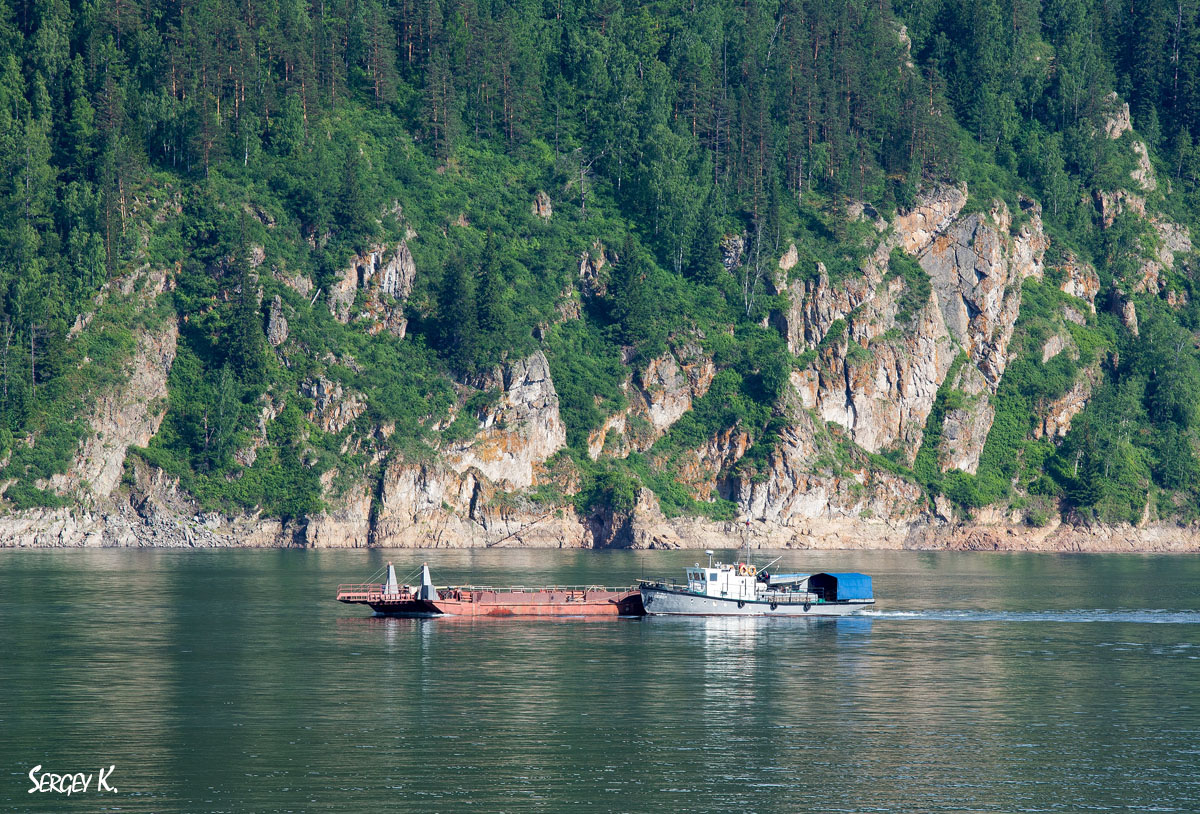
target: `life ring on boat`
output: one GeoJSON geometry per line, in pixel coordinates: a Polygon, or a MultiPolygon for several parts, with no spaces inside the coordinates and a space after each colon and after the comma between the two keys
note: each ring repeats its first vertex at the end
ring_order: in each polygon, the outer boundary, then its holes
{"type": "Polygon", "coordinates": [[[743,576],[755,576],[757,573],[757,568],[753,565],[743,563],[739,565],[738,573],[743,576]]]}

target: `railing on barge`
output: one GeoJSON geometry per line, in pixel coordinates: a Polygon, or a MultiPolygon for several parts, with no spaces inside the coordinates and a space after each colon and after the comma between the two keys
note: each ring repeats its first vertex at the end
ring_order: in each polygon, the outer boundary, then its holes
{"type": "MultiPolygon", "coordinates": [[[[554,586],[515,586],[505,587],[483,586],[452,586],[434,587],[437,593],[442,599],[447,592],[461,597],[465,597],[475,594],[529,594],[544,593],[563,594],[569,596],[585,596],[589,593],[629,593],[638,589],[629,586],[615,587],[595,585],[581,586],[554,586]]],[[[395,593],[384,593],[385,585],[380,583],[366,583],[364,584],[340,584],[337,590],[337,600],[350,603],[400,602],[414,600],[417,596],[410,586],[399,586],[399,591],[395,593]]]]}

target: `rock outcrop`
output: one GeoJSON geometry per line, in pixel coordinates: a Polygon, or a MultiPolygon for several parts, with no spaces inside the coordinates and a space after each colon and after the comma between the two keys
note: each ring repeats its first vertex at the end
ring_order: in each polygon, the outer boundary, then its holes
{"type": "Polygon", "coordinates": [[[824,264],[817,262],[815,277],[807,279],[794,279],[787,285],[786,292],[790,304],[787,311],[774,314],[772,320],[786,339],[789,351],[795,355],[817,346],[826,335],[834,322],[845,317],[865,302],[874,293],[869,280],[864,276],[857,276],[832,284],[824,264]]]}
{"type": "Polygon", "coordinates": [[[460,473],[474,468],[490,481],[511,488],[525,488],[534,484],[536,467],[566,445],[566,429],[559,414],[559,399],[550,375],[549,362],[539,350],[526,359],[510,363],[485,377],[481,389],[498,388],[503,393],[497,405],[487,408],[475,438],[444,451],[444,459],[450,468],[460,473]]]}
{"type": "Polygon", "coordinates": [[[934,238],[944,232],[966,204],[968,192],[964,184],[957,186],[942,186],[927,194],[911,211],[900,213],[896,218],[894,223],[895,231],[900,241],[900,245],[907,253],[915,255],[924,250],[934,238]]]}
{"type": "Polygon", "coordinates": [[[958,221],[941,235],[919,257],[920,264],[929,274],[940,305],[947,329],[992,386],[997,385],[1007,364],[1007,349],[1020,305],[1020,283],[1025,278],[1043,276],[1042,257],[1047,244],[1037,207],[1030,202],[1030,220],[1015,238],[1010,237],[1011,215],[1004,203],[997,201],[988,215],[976,213],[958,221]]]}
{"type": "Polygon", "coordinates": [[[1035,428],[1033,434],[1035,438],[1046,438],[1056,439],[1065,437],[1070,429],[1072,421],[1086,406],[1093,390],[1100,380],[1099,366],[1093,365],[1083,371],[1063,395],[1046,404],[1040,406],[1038,413],[1042,418],[1035,428]]]}
{"type": "Polygon", "coordinates": [[[366,318],[372,323],[373,331],[385,329],[403,339],[407,329],[407,320],[403,315],[403,305],[411,294],[416,274],[415,261],[405,238],[389,254],[383,245],[375,246],[363,254],[353,257],[339,280],[328,291],[329,310],[338,321],[347,323],[354,319],[366,318]],[[354,313],[354,306],[360,289],[366,293],[364,307],[360,313],[354,313]]]}
{"type": "Polygon", "coordinates": [[[307,418],[326,432],[339,433],[352,423],[365,409],[366,405],[358,394],[346,391],[340,383],[319,376],[302,382],[300,386],[300,394],[314,402],[314,408],[308,414],[307,418]]]}
{"type": "Polygon", "coordinates": [[[863,465],[840,472],[820,471],[816,465],[822,450],[816,427],[808,414],[802,411],[794,414],[791,423],[783,431],[762,472],[755,476],[744,472],[729,487],[730,498],[736,502],[743,517],[789,526],[798,521],[852,517],[867,518],[878,517],[900,522],[915,520],[920,514],[924,501],[920,486],[863,465]]]}
{"type": "Polygon", "coordinates": [[[588,436],[588,455],[594,460],[604,453],[614,457],[625,458],[632,452],[646,450],[692,407],[693,403],[707,393],[716,371],[712,361],[695,341],[679,342],[674,349],[650,360],[637,381],[631,376],[623,385],[628,405],[624,410],[607,417],[603,425],[588,436]]]}
{"type": "Polygon", "coordinates": [[[979,460],[994,419],[995,409],[990,400],[996,391],[977,368],[968,364],[963,366],[950,386],[965,396],[962,406],[948,410],[944,416],[941,441],[938,451],[938,461],[943,472],[957,469],[974,474],[977,470],[979,460]]]}
{"type": "Polygon", "coordinates": [[[1120,138],[1124,133],[1132,130],[1130,111],[1128,103],[1122,102],[1116,92],[1110,92],[1104,99],[1108,112],[1104,125],[1104,132],[1109,139],[1115,140],[1120,138]]]}
{"type": "Polygon", "coordinates": [[[946,458],[967,471],[974,471],[994,415],[990,403],[1007,364],[1007,352],[1020,305],[1021,282],[1028,277],[1042,277],[1046,245],[1039,209],[1033,201],[1021,200],[1023,225],[1012,235],[1012,215],[1001,201],[994,202],[990,211],[958,216],[968,197],[964,187],[942,187],[925,196],[912,210],[896,216],[893,229],[865,260],[859,274],[833,283],[820,265],[814,277],[788,283],[790,308],[774,318],[794,355],[816,347],[819,352],[813,365],[792,375],[792,383],[804,407],[814,410],[822,419],[844,426],[854,441],[870,452],[900,448],[911,463],[920,447],[926,421],[938,391],[960,348],[966,352],[971,372],[960,373],[960,387],[975,398],[950,418],[955,451],[946,458]],[[931,293],[923,295],[901,277],[887,275],[889,253],[897,247],[914,255],[930,279],[931,293]]]}
{"type": "Polygon", "coordinates": [[[1060,288],[1064,293],[1082,300],[1087,303],[1092,313],[1096,313],[1095,299],[1100,290],[1100,280],[1094,268],[1089,264],[1081,262],[1073,255],[1068,255],[1067,259],[1059,266],[1064,275],[1060,288]]]}
{"type": "Polygon", "coordinates": [[[173,319],[157,331],[142,331],[137,337],[137,348],[127,367],[129,375],[124,383],[99,395],[91,414],[87,419],[90,430],[67,473],[50,478],[50,488],[62,495],[71,496],[89,505],[112,494],[123,474],[126,452],[130,446],[146,446],[157,431],[165,415],[167,406],[167,380],[176,352],[179,326],[173,319]]]}
{"type": "Polygon", "coordinates": [[[903,334],[888,334],[896,325],[897,299],[905,289],[903,280],[894,279],[873,292],[873,296],[846,318],[843,335],[825,344],[812,367],[792,373],[792,384],[804,407],[814,410],[823,420],[842,425],[857,444],[872,452],[899,445],[905,448],[911,459],[919,448],[925,422],[939,387],[958,352],[944,324],[935,294],[919,309],[903,334]]]}
{"type": "Polygon", "coordinates": [[[288,337],[288,323],[283,314],[282,300],[279,295],[275,295],[270,306],[266,334],[269,343],[273,346],[277,347],[285,342],[288,337]]]}
{"type": "Polygon", "coordinates": [[[742,259],[746,246],[746,237],[741,234],[725,235],[720,244],[723,265],[727,271],[732,271],[741,265],[742,259]]]}
{"type": "Polygon", "coordinates": [[[583,252],[580,258],[579,278],[581,290],[584,295],[590,297],[597,296],[602,297],[607,294],[607,282],[601,271],[615,258],[604,246],[600,241],[596,240],[593,244],[592,248],[583,252]]]}
{"type": "Polygon", "coordinates": [[[585,529],[570,507],[492,501],[493,488],[473,471],[459,473],[437,464],[413,464],[401,462],[387,466],[381,483],[379,506],[368,529],[371,545],[388,547],[492,547],[496,546],[583,547],[588,539],[585,529]]]}

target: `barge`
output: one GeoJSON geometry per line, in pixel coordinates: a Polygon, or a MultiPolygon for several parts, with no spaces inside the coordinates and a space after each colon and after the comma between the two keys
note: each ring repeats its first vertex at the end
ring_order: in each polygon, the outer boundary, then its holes
{"type": "Polygon", "coordinates": [[[482,586],[434,586],[428,566],[422,564],[420,586],[399,585],[394,567],[388,563],[385,583],[345,584],[338,586],[337,600],[344,603],[368,605],[378,616],[435,617],[446,615],[491,617],[644,616],[641,590],[634,588],[591,586],[498,587],[482,586]]]}

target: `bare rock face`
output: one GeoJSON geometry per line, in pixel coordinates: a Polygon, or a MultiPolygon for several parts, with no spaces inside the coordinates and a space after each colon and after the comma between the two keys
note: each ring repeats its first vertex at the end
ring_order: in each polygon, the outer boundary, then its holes
{"type": "Polygon", "coordinates": [[[944,232],[962,209],[967,200],[967,191],[965,185],[957,186],[942,186],[922,198],[912,210],[898,215],[895,221],[895,229],[900,239],[900,246],[909,254],[917,254],[925,249],[936,236],[944,232]]]}
{"type": "Polygon", "coordinates": [[[1120,314],[1122,321],[1125,326],[1135,337],[1139,336],[1139,328],[1135,305],[1131,300],[1126,299],[1121,302],[1120,309],[1120,314]]]}
{"type": "Polygon", "coordinates": [[[269,343],[276,348],[288,339],[288,324],[283,314],[282,300],[279,295],[275,295],[269,311],[266,335],[269,343]]]}
{"type": "Polygon", "coordinates": [[[815,347],[825,336],[834,322],[843,318],[873,295],[873,288],[865,277],[852,277],[832,285],[824,265],[818,262],[816,279],[792,280],[787,289],[790,306],[786,312],[774,315],[774,322],[787,341],[790,352],[797,355],[810,348],[815,347]]]}
{"type": "Polygon", "coordinates": [[[178,324],[172,321],[157,332],[142,332],[137,339],[137,349],[128,365],[129,377],[125,382],[100,395],[87,421],[92,431],[82,444],[68,472],[51,478],[48,486],[60,494],[76,496],[90,503],[110,496],[120,481],[123,473],[126,453],[130,446],[146,446],[159,428],[167,410],[167,379],[176,354],[178,324]]]}
{"type": "Polygon", "coordinates": [[[604,297],[607,293],[607,286],[606,281],[601,272],[612,258],[601,242],[597,239],[590,250],[585,250],[581,256],[579,273],[580,287],[585,296],[597,296],[604,297]]]}
{"type": "Polygon", "coordinates": [[[741,234],[725,235],[721,242],[722,262],[726,270],[731,272],[741,264],[746,245],[745,236],[741,234]]]}
{"type": "Polygon", "coordinates": [[[791,304],[787,312],[774,317],[793,354],[818,346],[822,350],[812,367],[792,374],[792,384],[803,406],[816,412],[823,420],[839,424],[866,450],[902,449],[910,463],[916,456],[937,393],[960,347],[966,351],[972,373],[961,374],[974,396],[958,413],[950,415],[950,436],[958,446],[943,458],[968,471],[974,471],[995,411],[990,404],[1007,364],[1007,351],[1019,309],[1021,281],[1042,275],[1046,245],[1039,209],[1033,201],[1021,200],[1025,222],[1014,237],[1010,212],[999,200],[989,212],[957,217],[967,198],[963,187],[944,187],[926,195],[914,209],[897,217],[894,229],[865,260],[859,275],[832,284],[822,268],[814,280],[793,281],[787,290],[791,304]],[[895,246],[916,254],[920,266],[929,274],[932,292],[924,302],[914,302],[905,280],[888,275],[888,257],[895,246]],[[839,319],[846,325],[839,336],[828,335],[839,319]]]}
{"type": "Polygon", "coordinates": [[[1007,365],[1008,348],[1020,307],[1021,284],[1024,279],[1044,276],[1043,257],[1047,244],[1038,207],[1023,199],[1021,204],[1029,219],[1014,238],[1010,233],[1011,217],[1006,206],[998,200],[989,214],[975,213],[955,223],[919,257],[919,262],[930,275],[949,332],[967,354],[969,364],[960,372],[957,386],[971,397],[963,407],[949,412],[944,425],[940,458],[944,467],[975,473],[995,413],[991,403],[1007,365]]]}
{"type": "Polygon", "coordinates": [[[781,435],[779,443],[767,462],[765,477],[753,478],[746,476],[732,486],[732,494],[743,516],[788,525],[796,521],[841,517],[881,517],[897,521],[918,518],[924,503],[921,488],[915,484],[889,474],[864,468],[836,475],[811,471],[820,451],[811,420],[799,413],[781,435]]]}
{"type": "Polygon", "coordinates": [[[860,220],[869,223],[876,228],[877,231],[882,232],[886,231],[888,227],[888,223],[870,203],[855,201],[848,204],[846,212],[848,217],[853,220],[860,220]]]}
{"type": "Polygon", "coordinates": [[[1065,394],[1038,409],[1043,418],[1034,430],[1033,436],[1039,439],[1044,437],[1056,439],[1065,437],[1069,431],[1073,418],[1085,408],[1096,384],[1101,380],[1100,369],[1094,365],[1082,372],[1065,394]]]}
{"type": "Polygon", "coordinates": [[[1145,198],[1122,189],[1112,191],[1096,190],[1094,194],[1094,200],[1100,214],[1103,227],[1107,229],[1111,227],[1117,217],[1127,211],[1131,212],[1139,217],[1146,218],[1146,205],[1145,198]]]}
{"type": "Polygon", "coordinates": [[[785,253],[781,258],[778,265],[781,272],[787,272],[797,265],[799,258],[797,248],[793,241],[785,253]]]}
{"type": "Polygon", "coordinates": [[[1042,350],[1042,363],[1045,364],[1059,354],[1068,347],[1069,339],[1065,338],[1059,334],[1055,334],[1048,339],[1043,345],[1042,350]]]}
{"type": "Polygon", "coordinates": [[[910,461],[919,449],[925,423],[941,384],[958,351],[947,331],[934,294],[916,314],[912,323],[899,335],[884,335],[895,326],[897,296],[903,291],[903,281],[894,280],[881,286],[879,292],[848,318],[844,335],[825,346],[813,367],[792,374],[792,383],[804,407],[814,410],[823,419],[843,426],[855,442],[872,453],[893,446],[903,447],[910,461]]]}
{"type": "Polygon", "coordinates": [[[702,358],[685,368],[680,366],[673,354],[667,353],[661,357],[651,360],[642,376],[642,388],[647,402],[649,419],[657,431],[663,433],[691,408],[693,400],[706,393],[716,371],[711,361],[699,354],[702,358]]]}
{"type": "Polygon", "coordinates": [[[716,371],[711,359],[706,356],[698,344],[688,341],[648,362],[639,384],[630,379],[623,385],[629,405],[626,409],[607,418],[602,426],[590,434],[588,441],[589,456],[595,461],[603,452],[622,458],[633,452],[646,450],[692,407],[693,403],[708,391],[716,371]]]}
{"type": "Polygon", "coordinates": [[[1157,183],[1154,171],[1150,161],[1147,148],[1143,141],[1135,141],[1132,146],[1137,158],[1137,165],[1131,172],[1131,177],[1143,191],[1151,192],[1157,189],[1157,183]]]}
{"type": "Polygon", "coordinates": [[[494,489],[474,471],[456,472],[439,465],[399,462],[386,467],[380,490],[380,503],[370,529],[370,544],[374,546],[410,548],[507,546],[562,547],[583,547],[587,543],[586,531],[571,507],[550,507],[508,502],[493,502],[494,489]]]}
{"type": "Polygon", "coordinates": [[[407,322],[403,315],[403,305],[411,293],[416,274],[415,264],[407,239],[401,241],[389,255],[384,246],[375,246],[363,254],[354,256],[339,281],[329,288],[328,299],[331,312],[339,322],[348,323],[353,318],[369,318],[375,331],[386,329],[401,338],[406,334],[407,322]],[[356,315],[352,312],[359,288],[366,291],[365,311],[356,315]]]}
{"type": "Polygon", "coordinates": [[[695,499],[707,501],[720,491],[719,477],[744,456],[751,443],[751,437],[746,431],[738,427],[731,427],[720,431],[697,450],[688,454],[678,474],[679,481],[685,485],[695,499]]]}
{"type": "Polygon", "coordinates": [[[386,263],[378,267],[378,287],[380,292],[392,297],[397,300],[406,300],[411,294],[416,275],[415,262],[406,240],[400,243],[391,257],[386,263]]]}
{"type": "Polygon", "coordinates": [[[288,274],[284,272],[277,272],[275,276],[278,280],[294,290],[303,297],[308,298],[312,295],[314,289],[312,280],[300,273],[288,274]]]}
{"type": "Polygon", "coordinates": [[[1110,92],[1104,100],[1109,111],[1104,127],[1104,132],[1109,139],[1115,140],[1119,138],[1126,132],[1132,130],[1130,112],[1128,103],[1122,102],[1116,92],[1110,92]]]}
{"type": "Polygon", "coordinates": [[[307,415],[308,419],[319,426],[326,432],[339,433],[353,422],[365,409],[366,405],[358,394],[346,392],[341,384],[321,376],[314,379],[308,379],[300,385],[300,394],[314,401],[314,409],[307,415]]]}
{"type": "Polygon", "coordinates": [[[510,488],[525,488],[533,485],[536,467],[566,445],[566,430],[559,413],[559,400],[550,375],[549,365],[543,353],[538,351],[526,359],[510,363],[495,377],[502,386],[503,394],[498,404],[488,410],[481,423],[481,431],[470,441],[446,451],[446,464],[460,474],[473,467],[492,482],[510,488]]]}
{"type": "Polygon", "coordinates": [[[973,474],[977,471],[979,460],[994,419],[995,411],[990,399],[995,392],[978,368],[971,365],[963,365],[951,386],[965,393],[966,397],[962,406],[947,411],[944,417],[942,432],[938,453],[940,467],[944,472],[956,469],[973,474]]]}
{"type": "Polygon", "coordinates": [[[1100,289],[1100,280],[1093,267],[1089,264],[1081,262],[1074,255],[1070,255],[1061,267],[1064,273],[1064,279],[1059,288],[1065,293],[1087,302],[1092,313],[1096,313],[1095,304],[1095,299],[1100,289]]]}
{"type": "Polygon", "coordinates": [[[1140,271],[1140,276],[1133,286],[1133,291],[1137,293],[1167,294],[1168,281],[1162,271],[1174,269],[1176,256],[1190,253],[1193,249],[1188,228],[1150,215],[1149,220],[1157,235],[1158,243],[1154,256],[1147,258],[1140,271]]]}
{"type": "Polygon", "coordinates": [[[1046,244],[1039,217],[1035,222],[1036,228],[1025,230],[1015,240],[1007,236],[1012,219],[1005,205],[998,201],[988,217],[978,212],[958,222],[937,239],[919,258],[920,264],[929,274],[939,300],[947,329],[993,386],[998,384],[1007,363],[1007,348],[1020,305],[1020,283],[1026,277],[1042,275],[1041,260],[1046,244]]]}
{"type": "Polygon", "coordinates": [[[1174,259],[1176,255],[1190,253],[1193,248],[1188,227],[1167,221],[1155,221],[1154,226],[1161,242],[1159,250],[1159,258],[1165,268],[1170,269],[1174,267],[1174,259]]]}
{"type": "Polygon", "coordinates": [[[368,546],[371,541],[371,497],[365,480],[346,495],[335,505],[319,515],[309,517],[305,526],[304,537],[306,546],[314,548],[360,548],[368,546]]]}
{"type": "Polygon", "coordinates": [[[532,213],[536,216],[548,221],[552,216],[552,205],[549,195],[543,191],[539,191],[536,195],[532,204],[532,213]]]}
{"type": "Polygon", "coordinates": [[[591,548],[668,549],[684,548],[684,542],[667,521],[662,512],[657,498],[651,490],[642,487],[638,492],[633,510],[627,514],[601,510],[588,518],[588,535],[591,548]]]}

